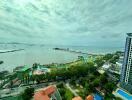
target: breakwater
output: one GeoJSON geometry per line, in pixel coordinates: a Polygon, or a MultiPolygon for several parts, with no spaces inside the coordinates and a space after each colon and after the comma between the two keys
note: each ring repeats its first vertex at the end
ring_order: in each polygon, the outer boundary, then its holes
{"type": "Polygon", "coordinates": [[[7,53],[12,52],[21,51],[25,49],[17,49],[15,50],[10,50],[4,51],[0,51],[0,53],[7,53]]]}

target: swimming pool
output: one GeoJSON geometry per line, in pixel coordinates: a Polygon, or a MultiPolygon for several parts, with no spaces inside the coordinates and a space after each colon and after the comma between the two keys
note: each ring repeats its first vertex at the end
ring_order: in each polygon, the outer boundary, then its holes
{"type": "Polygon", "coordinates": [[[124,91],[120,89],[118,91],[117,89],[117,93],[121,96],[127,100],[132,100],[132,96],[127,93],[124,91]]]}
{"type": "Polygon", "coordinates": [[[102,96],[98,95],[100,94],[95,94],[94,96],[94,100],[103,100],[102,96]]]}

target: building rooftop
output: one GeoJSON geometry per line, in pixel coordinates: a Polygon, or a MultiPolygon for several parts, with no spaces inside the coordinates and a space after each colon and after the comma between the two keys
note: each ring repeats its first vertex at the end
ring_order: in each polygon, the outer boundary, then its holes
{"type": "Polygon", "coordinates": [[[38,91],[40,92],[35,93],[34,98],[34,100],[50,100],[49,96],[44,94],[43,91],[38,91]]]}
{"type": "Polygon", "coordinates": [[[34,98],[34,100],[50,100],[50,95],[51,95],[56,91],[56,87],[52,86],[48,86],[48,87],[41,90],[35,93],[34,98]]]}
{"type": "Polygon", "coordinates": [[[75,97],[71,100],[81,100],[83,99],[79,96],[75,97]]]}
{"type": "Polygon", "coordinates": [[[57,89],[53,86],[49,86],[43,90],[45,94],[49,95],[55,92],[56,90],[57,89]]]}
{"type": "Polygon", "coordinates": [[[102,68],[107,69],[110,67],[110,64],[105,63],[102,67],[102,68]]]}
{"type": "Polygon", "coordinates": [[[20,66],[15,68],[14,71],[22,72],[28,70],[29,68],[29,67],[25,65],[26,66],[20,66]]]}
{"type": "Polygon", "coordinates": [[[39,75],[44,74],[50,72],[50,69],[48,68],[38,66],[36,70],[33,71],[34,76],[35,75],[39,75]]]}
{"type": "Polygon", "coordinates": [[[21,70],[21,71],[25,71],[29,69],[29,67],[25,65],[21,70]]]}
{"type": "Polygon", "coordinates": [[[94,97],[91,95],[90,95],[86,97],[86,100],[94,100],[94,97]]]}

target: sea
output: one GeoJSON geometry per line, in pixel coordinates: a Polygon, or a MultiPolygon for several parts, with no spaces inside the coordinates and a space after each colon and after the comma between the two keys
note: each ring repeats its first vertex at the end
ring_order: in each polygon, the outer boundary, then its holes
{"type": "Polygon", "coordinates": [[[0,64],[0,72],[6,70],[12,72],[15,67],[26,65],[30,67],[35,63],[43,64],[60,63],[66,63],[74,61],[78,59],[78,55],[79,56],[83,55],[81,54],[70,52],[58,50],[54,50],[53,48],[69,48],[71,50],[80,51],[85,53],[94,54],[103,54],[110,53],[118,51],[122,51],[125,49],[122,47],[103,47],[85,46],[68,46],[50,45],[44,45],[26,44],[0,44],[0,51],[6,51],[13,50],[24,49],[24,50],[12,52],[4,53],[0,53],[0,61],[4,61],[4,63],[2,64],[0,64]]]}

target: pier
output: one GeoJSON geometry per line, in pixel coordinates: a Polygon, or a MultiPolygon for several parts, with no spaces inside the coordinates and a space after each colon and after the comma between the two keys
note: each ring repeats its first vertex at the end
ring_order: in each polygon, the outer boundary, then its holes
{"type": "MultiPolygon", "coordinates": [[[[67,52],[79,54],[92,56],[97,56],[99,55],[97,54],[93,54],[80,51],[72,50],[71,50],[68,48],[64,49],[66,48],[52,48],[55,50],[66,51],[67,52]]],[[[101,56],[104,56],[102,54],[98,54],[101,56]]]]}

